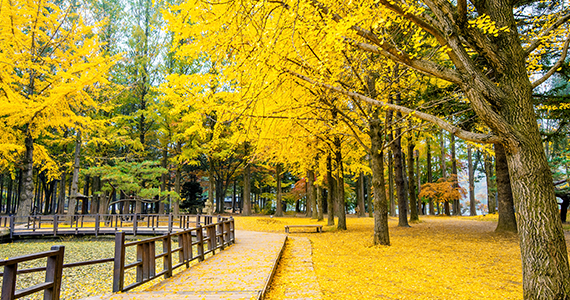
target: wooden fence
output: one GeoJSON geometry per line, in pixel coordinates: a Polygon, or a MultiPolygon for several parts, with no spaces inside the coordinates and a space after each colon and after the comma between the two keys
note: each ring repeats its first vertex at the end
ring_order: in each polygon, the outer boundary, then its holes
{"type": "Polygon", "coordinates": [[[195,227],[199,224],[205,224],[212,222],[211,216],[207,216],[181,215],[177,217],[170,214],[96,214],[92,215],[75,215],[71,216],[63,215],[8,216],[0,216],[0,227],[9,228],[10,239],[19,237],[30,236],[86,235],[93,235],[114,234],[119,231],[134,235],[152,235],[169,233],[195,227]]]}
{"type": "Polygon", "coordinates": [[[196,216],[196,227],[186,229],[181,231],[147,239],[125,243],[126,232],[122,231],[117,232],[115,236],[115,254],[113,258],[108,258],[67,264],[63,264],[64,246],[53,246],[51,251],[28,255],[0,261],[0,267],[4,265],[4,272],[0,274],[3,278],[1,300],[10,300],[20,298],[44,290],[44,299],[59,299],[62,271],[65,268],[113,262],[113,292],[127,291],[161,276],[168,278],[172,276],[174,270],[184,265],[188,268],[191,261],[195,260],[202,261],[208,253],[214,254],[217,249],[223,249],[235,242],[234,218],[227,218],[217,217],[217,222],[213,223],[213,216],[196,216]],[[30,273],[46,271],[46,281],[25,289],[19,290],[15,289],[18,274],[30,273]],[[18,270],[18,263],[39,259],[48,257],[47,267],[42,267],[18,270]],[[125,286],[125,272],[132,268],[136,268],[136,278],[134,283],[125,286]],[[136,261],[126,264],[126,248],[136,246],[136,261]],[[162,271],[156,272],[156,260],[162,259],[162,271]],[[161,254],[156,254],[156,242],[162,242],[162,250],[161,254]],[[178,259],[176,263],[173,257],[178,252],[178,259]],[[175,241],[178,245],[173,248],[175,241]]]}
{"type": "MultiPolygon", "coordinates": [[[[4,267],[2,288],[1,295],[1,300],[7,300],[18,299],[37,292],[44,291],[44,300],[55,300],[59,299],[63,266],[64,246],[53,246],[49,251],[23,256],[0,261],[0,266],[4,267]],[[16,290],[17,274],[24,272],[18,270],[18,264],[20,263],[43,258],[47,258],[47,263],[46,267],[41,269],[46,271],[46,277],[45,282],[34,285],[24,289],[16,290]]],[[[25,273],[37,272],[41,270],[27,269],[25,273]]]]}

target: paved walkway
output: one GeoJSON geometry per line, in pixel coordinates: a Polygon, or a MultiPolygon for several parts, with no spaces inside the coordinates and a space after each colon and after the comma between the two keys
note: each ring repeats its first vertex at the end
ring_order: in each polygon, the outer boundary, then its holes
{"type": "Polygon", "coordinates": [[[242,231],[236,231],[236,244],[193,266],[189,269],[181,272],[172,277],[159,283],[143,292],[129,292],[89,298],[90,299],[128,300],[141,299],[166,299],[171,300],[180,299],[260,299],[265,292],[272,274],[276,268],[279,256],[283,248],[286,236],[282,234],[242,231]]]}

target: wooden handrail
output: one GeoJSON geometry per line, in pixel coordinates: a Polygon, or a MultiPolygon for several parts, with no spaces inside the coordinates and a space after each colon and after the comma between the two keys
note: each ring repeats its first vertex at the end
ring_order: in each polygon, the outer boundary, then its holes
{"type": "MultiPolygon", "coordinates": [[[[206,253],[215,253],[215,250],[224,248],[235,242],[234,225],[234,218],[218,218],[216,223],[212,223],[213,219],[211,216],[197,216],[196,222],[197,226],[183,231],[133,242],[125,243],[125,232],[117,232],[115,242],[115,251],[113,279],[113,292],[125,292],[161,276],[168,278],[172,276],[174,270],[184,265],[188,268],[193,260],[203,261],[206,253]],[[124,281],[126,269],[136,268],[136,281],[127,286],[124,281]],[[126,247],[136,246],[137,260],[126,264],[126,247]],[[162,252],[155,254],[157,241],[162,241],[162,252]],[[163,259],[162,269],[156,273],[157,259],[163,259]],[[173,264],[173,256],[175,252],[179,253],[178,263],[173,264]],[[178,240],[178,246],[173,248],[172,243],[175,236],[178,240]],[[206,252],[204,248],[205,242],[209,246],[206,252]],[[204,217],[204,226],[201,225],[201,217],[204,217]],[[198,251],[193,251],[194,245],[198,251]]],[[[185,218],[180,218],[181,225],[186,222],[185,218]]]]}
{"type": "Polygon", "coordinates": [[[0,261],[0,266],[4,266],[3,278],[1,294],[1,300],[11,300],[20,298],[44,290],[44,299],[51,300],[58,300],[60,295],[61,282],[63,266],[64,246],[52,246],[50,251],[33,254],[0,261]],[[16,284],[18,272],[18,264],[24,262],[43,258],[47,258],[47,263],[45,268],[46,274],[45,282],[37,284],[33,286],[24,289],[16,290],[16,284]]]}

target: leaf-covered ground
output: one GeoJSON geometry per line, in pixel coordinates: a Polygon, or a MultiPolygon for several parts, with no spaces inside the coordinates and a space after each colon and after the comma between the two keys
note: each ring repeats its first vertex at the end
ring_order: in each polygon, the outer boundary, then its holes
{"type": "MultiPolygon", "coordinates": [[[[325,227],[325,233],[295,233],[291,235],[308,237],[313,245],[313,261],[318,280],[324,299],[522,299],[522,279],[520,253],[517,235],[493,233],[496,223],[479,221],[497,219],[491,216],[473,218],[476,219],[445,217],[421,217],[422,221],[409,228],[397,228],[396,219],[390,219],[391,246],[373,246],[372,241],[373,220],[369,218],[347,218],[348,231],[338,231],[333,227],[325,227]]],[[[259,230],[277,232],[283,232],[285,224],[310,224],[318,222],[309,219],[281,218],[237,217],[236,224],[237,229],[259,230]]],[[[272,285],[288,285],[293,284],[288,277],[277,276],[272,285]]],[[[304,279],[300,276],[297,283],[302,283],[304,279]]],[[[285,260],[290,255],[285,251],[285,260]]]]}

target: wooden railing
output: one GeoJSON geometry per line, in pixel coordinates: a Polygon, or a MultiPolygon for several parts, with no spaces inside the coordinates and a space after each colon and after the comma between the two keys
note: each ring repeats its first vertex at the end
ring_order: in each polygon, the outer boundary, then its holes
{"type": "Polygon", "coordinates": [[[207,253],[214,253],[218,249],[223,249],[227,246],[235,242],[234,222],[233,218],[218,218],[217,222],[188,229],[184,231],[134,242],[125,243],[125,232],[118,232],[116,235],[113,280],[113,292],[121,292],[130,290],[158,277],[163,276],[167,278],[171,277],[174,270],[184,265],[188,268],[191,261],[195,260],[202,261],[207,253]],[[136,261],[126,264],[125,252],[127,247],[133,247],[136,246],[136,261]],[[125,280],[125,272],[132,268],[136,268],[136,281],[126,286],[124,284],[125,280]],[[162,242],[162,253],[156,254],[156,242],[162,242]],[[157,260],[162,259],[162,271],[156,272],[157,260]],[[173,256],[178,252],[178,262],[174,264],[173,256]],[[176,237],[178,246],[173,248],[173,242],[176,237]],[[192,250],[196,246],[196,251],[192,250]]]}
{"type": "Polygon", "coordinates": [[[0,260],[0,266],[4,266],[3,278],[1,296],[1,300],[9,300],[21,298],[37,292],[44,291],[44,300],[55,300],[59,299],[63,266],[64,246],[53,246],[50,251],[43,252],[4,260],[0,260]],[[24,289],[16,290],[17,274],[36,272],[46,270],[46,277],[45,282],[34,285],[24,289]],[[28,269],[27,272],[18,272],[18,264],[20,263],[43,258],[47,258],[47,264],[45,268],[28,269]]]}
{"type": "MultiPolygon", "coordinates": [[[[195,227],[186,229],[182,231],[133,242],[125,242],[126,231],[118,231],[115,236],[115,257],[95,260],[63,264],[64,246],[53,246],[51,251],[44,252],[0,261],[0,267],[4,266],[2,287],[1,300],[10,300],[20,298],[44,290],[44,299],[59,299],[62,274],[62,270],[66,268],[114,262],[113,273],[113,292],[127,291],[161,276],[168,278],[172,276],[174,270],[185,265],[187,269],[194,260],[202,261],[208,253],[214,254],[217,249],[222,249],[235,242],[235,233],[233,217],[225,218],[218,216],[215,224],[212,216],[196,216],[195,227]],[[30,273],[46,271],[46,282],[21,290],[15,290],[17,277],[18,274],[30,273]],[[48,257],[47,267],[41,267],[18,270],[18,263],[38,259],[48,257]],[[137,260],[126,265],[126,248],[136,246],[137,260]],[[125,272],[132,268],[136,268],[136,281],[124,287],[125,277],[125,272]],[[163,258],[161,272],[156,273],[156,260],[163,258]],[[162,242],[162,252],[156,255],[156,242],[162,242]],[[178,262],[172,257],[178,252],[178,262]],[[173,248],[173,242],[177,242],[177,246],[173,248]]],[[[181,225],[191,223],[188,216],[181,216],[181,225]]]]}
{"type": "Polygon", "coordinates": [[[212,222],[212,216],[207,216],[181,215],[177,217],[170,214],[158,215],[160,214],[96,214],[92,215],[74,215],[70,217],[66,215],[46,215],[24,216],[0,216],[0,227],[10,228],[10,238],[21,236],[42,235],[87,235],[114,234],[119,231],[123,231],[129,234],[135,235],[140,234],[146,235],[171,233],[189,228],[195,227],[199,224],[207,224],[212,222]]]}

